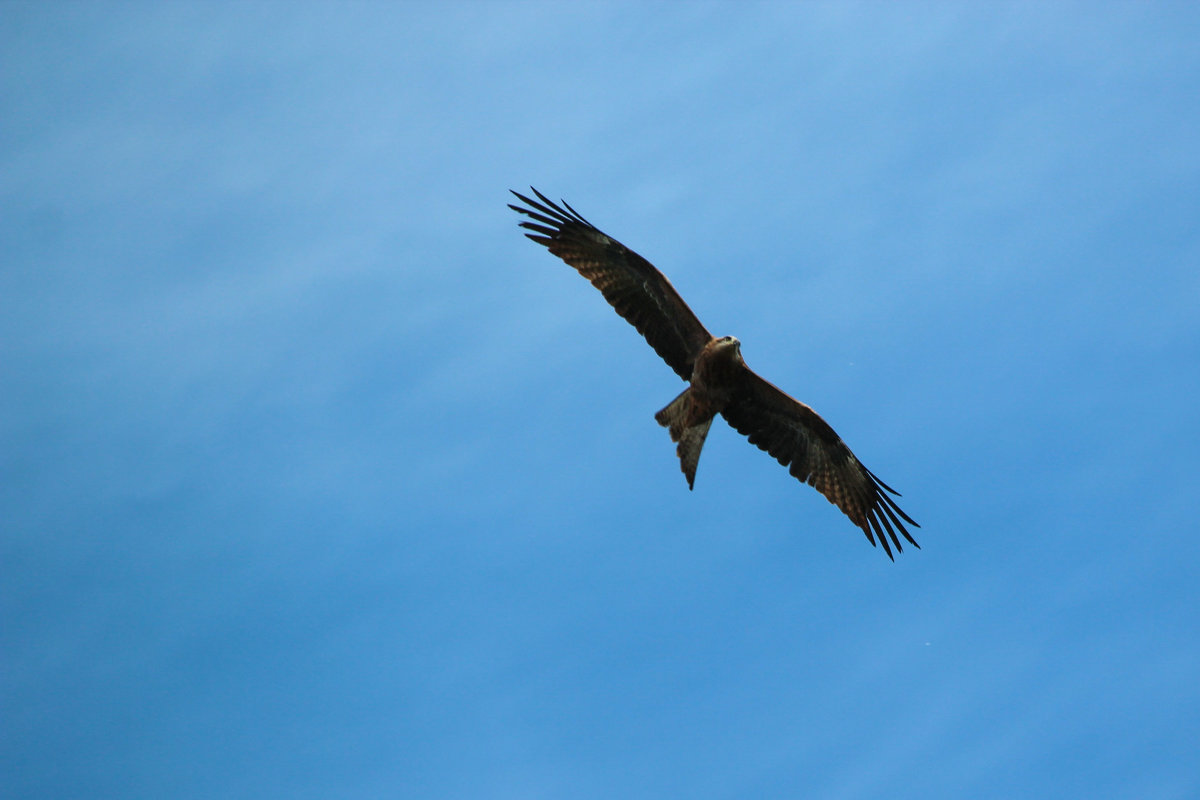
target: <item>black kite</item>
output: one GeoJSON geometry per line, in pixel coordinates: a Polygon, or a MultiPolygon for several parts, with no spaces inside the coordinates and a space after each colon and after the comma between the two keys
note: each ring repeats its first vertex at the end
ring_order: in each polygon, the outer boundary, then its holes
{"type": "Polygon", "coordinates": [[[738,431],[789,469],[790,474],[817,489],[862,529],[873,546],[877,539],[891,559],[888,537],[898,553],[903,550],[896,532],[919,548],[901,521],[920,527],[895,504],[888,493],[899,496],[860,462],[831,427],[814,411],[749,370],[741,357],[739,340],[730,336],[715,338],[709,333],[663,275],[646,260],[594,227],[565,202],[558,206],[534,189],[541,203],[513,191],[528,208],[509,205],[514,210],[534,220],[520,223],[531,240],[543,245],[595,285],[618,314],[632,324],[666,363],[690,386],[654,417],[669,430],[690,489],[693,485],[700,454],[713,418],[718,412],[738,431]]]}

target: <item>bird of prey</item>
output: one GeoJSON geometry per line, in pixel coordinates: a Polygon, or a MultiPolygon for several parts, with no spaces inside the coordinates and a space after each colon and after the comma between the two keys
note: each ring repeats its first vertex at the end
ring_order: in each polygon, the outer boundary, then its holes
{"type": "Polygon", "coordinates": [[[689,486],[693,488],[700,453],[713,418],[720,413],[732,427],[787,468],[792,476],[814,487],[860,528],[874,547],[877,538],[890,559],[894,559],[891,546],[903,551],[897,532],[913,545],[919,547],[903,523],[920,526],[899,508],[889,494],[900,496],[857,459],[835,431],[813,410],[757,375],[743,362],[738,338],[712,336],[661,272],[642,257],[596,228],[564,201],[559,206],[531,187],[538,200],[512,192],[526,207],[510,204],[510,208],[532,220],[520,222],[528,238],[548,249],[597,287],[611,306],[643,336],[653,349],[689,386],[654,417],[669,432],[689,486]]]}

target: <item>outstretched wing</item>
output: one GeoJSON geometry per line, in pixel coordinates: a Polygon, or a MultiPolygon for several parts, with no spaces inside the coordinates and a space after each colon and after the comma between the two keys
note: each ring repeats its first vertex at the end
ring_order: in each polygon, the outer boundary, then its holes
{"type": "Polygon", "coordinates": [[[561,208],[533,188],[541,203],[512,191],[528,208],[510,204],[510,208],[533,219],[519,224],[531,232],[525,236],[547,248],[596,286],[619,315],[632,324],[666,363],[684,380],[690,380],[695,358],[712,337],[664,276],[646,260],[594,227],[563,201],[561,208]]]}
{"type": "Polygon", "coordinates": [[[898,507],[888,493],[900,495],[880,480],[858,460],[832,428],[810,407],[794,399],[747,368],[734,388],[732,399],[722,413],[731,426],[749,438],[750,442],[774,457],[797,479],[814,487],[848,516],[852,522],[863,530],[873,546],[877,536],[889,558],[893,558],[889,536],[898,553],[903,550],[897,532],[913,545],[919,546],[905,528],[904,522],[921,527],[898,507]]]}

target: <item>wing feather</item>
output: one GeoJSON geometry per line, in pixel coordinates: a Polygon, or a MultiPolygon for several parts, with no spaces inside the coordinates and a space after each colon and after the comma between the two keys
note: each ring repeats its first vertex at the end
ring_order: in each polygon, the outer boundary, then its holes
{"type": "Polygon", "coordinates": [[[696,357],[712,337],[662,273],[646,260],[596,228],[564,201],[560,207],[533,188],[540,203],[516,192],[511,192],[528,207],[509,204],[511,208],[531,219],[520,223],[529,239],[543,245],[596,286],[619,315],[631,323],[665,362],[684,380],[690,380],[696,357]]]}
{"type": "Polygon", "coordinates": [[[921,527],[901,510],[889,494],[900,495],[879,479],[859,461],[836,433],[813,409],[791,397],[747,368],[722,414],[733,428],[749,438],[750,442],[771,455],[797,479],[814,487],[862,529],[873,546],[878,538],[889,558],[893,558],[889,538],[897,553],[903,550],[897,532],[913,546],[920,548],[903,524],[921,527]]]}

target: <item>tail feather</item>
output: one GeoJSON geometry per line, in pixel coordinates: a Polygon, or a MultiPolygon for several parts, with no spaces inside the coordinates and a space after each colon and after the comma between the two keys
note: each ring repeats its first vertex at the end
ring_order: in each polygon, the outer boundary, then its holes
{"type": "Polygon", "coordinates": [[[683,392],[667,406],[655,414],[655,419],[661,425],[668,428],[672,441],[677,442],[677,454],[681,463],[681,469],[687,479],[689,490],[694,489],[694,481],[700,455],[708,432],[712,422],[712,416],[697,422],[690,419],[693,409],[690,388],[683,392]]]}

